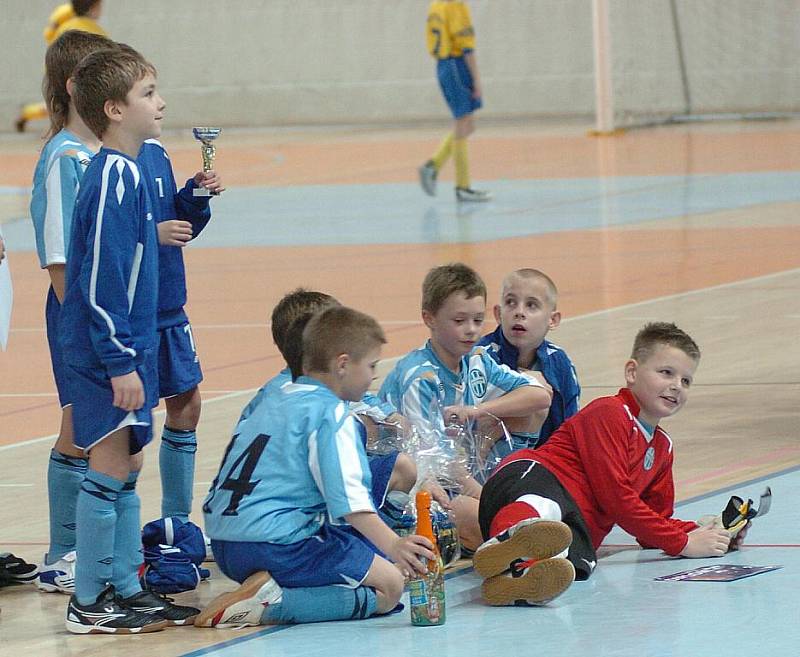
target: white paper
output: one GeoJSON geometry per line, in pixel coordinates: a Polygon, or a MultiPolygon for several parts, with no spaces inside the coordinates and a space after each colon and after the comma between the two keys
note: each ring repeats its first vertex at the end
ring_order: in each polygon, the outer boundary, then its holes
{"type": "MultiPolygon", "coordinates": [[[[13,300],[13,291],[9,265],[8,264],[8,256],[0,264],[0,347],[4,352],[6,349],[9,335],[11,315],[13,300]]],[[[3,234],[0,230],[0,238],[3,234]]]]}

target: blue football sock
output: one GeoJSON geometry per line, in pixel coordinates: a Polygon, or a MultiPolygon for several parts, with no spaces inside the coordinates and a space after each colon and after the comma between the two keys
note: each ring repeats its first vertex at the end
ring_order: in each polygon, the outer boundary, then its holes
{"type": "Polygon", "coordinates": [[[196,434],[195,430],[174,430],[164,426],[159,456],[160,474],[162,486],[162,517],[173,516],[187,522],[192,504],[195,461],[195,453],[197,449],[196,434]]]}
{"type": "Polygon", "coordinates": [[[118,594],[125,598],[142,591],[138,576],[138,570],[143,560],[141,536],[140,507],[140,499],[135,489],[138,472],[131,472],[123,488],[119,493],[116,504],[116,511],[117,517],[114,548],[114,557],[111,582],[113,583],[118,594]]]}
{"type": "Polygon", "coordinates": [[[49,508],[50,538],[49,550],[45,557],[46,564],[53,564],[70,551],[75,550],[76,507],[79,490],[88,468],[88,461],[84,458],[68,456],[51,449],[47,473],[49,508]]]}
{"type": "Polygon", "coordinates": [[[75,594],[79,604],[85,605],[94,603],[100,593],[112,579],[113,558],[117,516],[116,507],[118,495],[126,483],[104,474],[90,469],[87,472],[78,495],[76,510],[76,548],[79,556],[76,562],[75,585],[75,594]]]}
{"type": "Polygon", "coordinates": [[[261,624],[276,623],[306,623],[339,620],[362,619],[367,618],[375,613],[377,608],[377,598],[374,588],[362,586],[353,589],[337,586],[324,586],[320,587],[283,588],[281,603],[266,606],[261,618],[261,624]]]}

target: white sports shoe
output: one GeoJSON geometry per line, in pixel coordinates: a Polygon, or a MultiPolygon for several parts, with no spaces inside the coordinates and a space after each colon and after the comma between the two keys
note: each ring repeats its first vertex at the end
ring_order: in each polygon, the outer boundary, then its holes
{"type": "Polygon", "coordinates": [[[195,619],[194,626],[199,627],[233,628],[259,625],[264,611],[270,604],[279,604],[282,599],[282,589],[272,578],[268,572],[262,571],[249,576],[235,591],[223,594],[212,600],[200,613],[195,619]]]}
{"type": "Polygon", "coordinates": [[[436,192],[436,185],[438,173],[433,162],[429,160],[425,164],[418,168],[420,184],[425,193],[430,196],[435,196],[436,192]]]}
{"type": "Polygon", "coordinates": [[[455,192],[457,201],[462,202],[486,202],[492,199],[492,195],[491,192],[469,188],[456,187],[455,192]]]}
{"type": "Polygon", "coordinates": [[[45,592],[57,592],[72,595],[74,592],[74,584],[76,553],[75,551],[71,551],[53,564],[48,565],[43,562],[39,573],[38,590],[45,592]]]}

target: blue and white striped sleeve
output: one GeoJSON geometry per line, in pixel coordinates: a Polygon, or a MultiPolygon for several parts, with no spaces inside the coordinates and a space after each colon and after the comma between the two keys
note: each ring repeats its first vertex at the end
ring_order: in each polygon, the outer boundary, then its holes
{"type": "Polygon", "coordinates": [[[489,392],[487,392],[486,399],[493,399],[525,385],[531,385],[537,387],[543,387],[541,383],[533,376],[527,376],[523,373],[518,372],[505,365],[497,363],[488,352],[484,351],[479,356],[486,375],[489,392]]]}
{"type": "Polygon", "coordinates": [[[371,496],[371,472],[358,430],[355,418],[350,413],[346,404],[342,402],[335,407],[333,421],[325,421],[318,431],[315,439],[317,448],[310,450],[310,458],[317,458],[317,464],[311,463],[311,470],[318,486],[325,499],[330,521],[334,524],[345,523],[344,517],[351,513],[362,512],[376,512],[371,496]]]}
{"type": "Polygon", "coordinates": [[[118,156],[108,156],[103,169],[98,207],[87,236],[87,256],[81,269],[81,288],[92,315],[90,334],[95,351],[110,376],[119,376],[135,370],[134,358],[137,354],[134,348],[129,314],[136,288],[144,248],[139,239],[139,226],[143,205],[143,187],[138,168],[130,161],[118,156]]]}
{"type": "Polygon", "coordinates": [[[82,170],[81,165],[75,157],[67,154],[61,154],[50,166],[45,180],[46,204],[42,233],[43,247],[40,255],[42,267],[66,263],[71,223],[82,170]]]}
{"type": "Polygon", "coordinates": [[[402,395],[398,407],[399,412],[415,426],[424,432],[431,432],[438,425],[437,418],[433,417],[433,413],[439,412],[443,404],[439,397],[440,382],[438,376],[431,370],[417,370],[416,372],[408,374],[403,383],[402,395]],[[433,404],[438,400],[440,404],[433,404]]]}

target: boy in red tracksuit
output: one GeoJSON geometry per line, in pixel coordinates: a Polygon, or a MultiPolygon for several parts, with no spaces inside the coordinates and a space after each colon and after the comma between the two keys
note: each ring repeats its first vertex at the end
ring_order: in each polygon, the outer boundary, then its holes
{"type": "Polygon", "coordinates": [[[685,405],[701,352],[691,337],[671,323],[650,323],[637,333],[631,356],[624,368],[626,384],[616,395],[597,399],[563,424],[540,449],[518,449],[503,460],[483,488],[478,519],[485,541],[474,554],[475,570],[485,579],[482,589],[485,600],[494,606],[519,603],[544,604],[564,592],[575,579],[588,579],[596,565],[596,550],[616,523],[636,538],[643,547],[661,549],[669,555],[700,558],[720,556],[740,544],[747,529],[737,534],[714,525],[700,527],[694,522],[674,519],[673,446],[670,437],[658,425],[661,419],[674,415],[685,405]]]}

